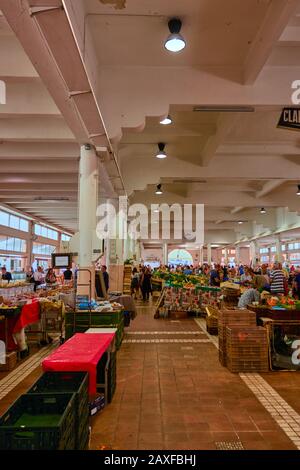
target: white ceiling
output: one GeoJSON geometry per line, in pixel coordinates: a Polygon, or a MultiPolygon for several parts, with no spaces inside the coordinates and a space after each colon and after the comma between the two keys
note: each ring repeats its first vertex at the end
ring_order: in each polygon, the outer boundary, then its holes
{"type": "MultiPolygon", "coordinates": [[[[215,242],[229,243],[244,235],[250,236],[255,224],[266,231],[278,228],[278,208],[285,208],[294,224],[299,220],[299,199],[296,195],[296,188],[300,181],[300,134],[276,128],[282,105],[290,105],[291,81],[300,76],[300,0],[272,2],[268,0],[227,0],[224,8],[224,0],[149,1],[143,0],[112,1],[90,0],[66,1],[65,5],[104,124],[114,148],[127,192],[132,202],[156,203],[155,185],[162,182],[164,191],[161,202],[205,203],[206,231],[210,238],[216,237],[215,242]],[[182,32],[188,45],[180,55],[166,53],[163,44],[168,34],[167,21],[177,15],[183,20],[182,32]],[[254,106],[254,113],[193,112],[194,107],[202,105],[237,105],[254,106]],[[160,161],[155,158],[158,142],[165,142],[168,159],[160,161]],[[173,120],[172,126],[160,126],[159,119],[170,112],[173,120]],[[269,210],[265,217],[258,212],[262,206],[269,210]],[[243,219],[243,226],[236,223],[243,219]]],[[[56,80],[44,63],[45,57],[30,44],[30,29],[26,35],[13,20],[19,16],[7,2],[3,2],[3,10],[20,39],[15,36],[4,17],[0,17],[0,78],[7,82],[8,103],[0,108],[0,202],[30,213],[70,231],[77,231],[78,165],[82,135],[70,117],[74,110],[64,96],[56,92],[56,80]],[[69,199],[57,204],[35,200],[37,196],[54,197],[69,199]]],[[[68,38],[57,64],[60,74],[72,91],[82,91],[83,71],[79,72],[73,55],[75,44],[68,38]]],[[[100,197],[107,197],[112,181],[117,192],[120,188],[112,158],[106,155],[103,159],[106,166],[101,168],[100,197]]],[[[57,50],[61,49],[62,21],[54,22],[57,32],[51,30],[51,12],[38,15],[39,26],[46,32],[42,41],[56,42],[57,50]]],[[[103,132],[91,111],[83,124],[95,134],[103,132]]],[[[31,5],[46,6],[47,0],[35,0],[31,5]]],[[[87,100],[82,106],[87,110],[96,105],[87,100]]],[[[53,0],[53,5],[59,5],[61,0],[53,0]]]]}

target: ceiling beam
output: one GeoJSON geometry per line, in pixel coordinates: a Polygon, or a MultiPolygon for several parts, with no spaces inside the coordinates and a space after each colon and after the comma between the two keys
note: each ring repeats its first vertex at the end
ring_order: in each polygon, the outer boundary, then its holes
{"type": "Polygon", "coordinates": [[[260,198],[265,196],[267,195],[283,184],[284,184],[286,180],[282,179],[278,179],[280,180],[274,180],[268,181],[260,191],[256,192],[255,196],[256,198],[260,198]]]}
{"type": "Polygon", "coordinates": [[[208,166],[211,161],[215,155],[220,145],[223,144],[227,136],[234,127],[237,122],[240,118],[239,112],[235,114],[233,113],[227,113],[223,114],[220,114],[217,124],[217,130],[215,134],[209,138],[203,150],[202,155],[202,166],[208,166]]]}
{"type": "Polygon", "coordinates": [[[268,59],[275,44],[279,39],[291,17],[295,12],[299,4],[298,0],[273,0],[270,4],[265,17],[255,38],[251,46],[244,65],[244,85],[253,85],[268,59]]]}
{"type": "Polygon", "coordinates": [[[231,214],[235,214],[240,212],[246,208],[244,207],[236,206],[238,207],[234,207],[230,212],[231,214]]]}

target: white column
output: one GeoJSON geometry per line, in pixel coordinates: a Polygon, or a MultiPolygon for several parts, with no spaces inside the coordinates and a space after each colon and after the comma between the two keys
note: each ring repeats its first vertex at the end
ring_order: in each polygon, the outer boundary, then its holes
{"type": "Polygon", "coordinates": [[[250,242],[250,260],[252,267],[255,267],[257,263],[257,261],[255,261],[259,258],[258,253],[258,247],[256,242],[255,241],[251,241],[253,242],[250,242]]]}
{"type": "Polygon", "coordinates": [[[228,263],[228,250],[229,250],[226,246],[225,248],[224,263],[226,266],[228,263]]]}
{"type": "MultiPolygon", "coordinates": [[[[84,269],[89,269],[92,274],[92,298],[94,297],[95,289],[95,280],[93,260],[93,241],[96,236],[96,222],[97,224],[96,214],[98,198],[98,161],[95,149],[91,145],[81,146],[79,169],[79,258],[79,268],[84,269]]],[[[79,274],[78,284],[84,284],[88,283],[89,279],[88,273],[83,272],[79,274]]],[[[79,287],[77,290],[79,294],[88,294],[88,287],[79,287]]]]}
{"type": "Polygon", "coordinates": [[[165,243],[163,245],[163,263],[164,265],[168,265],[168,245],[169,244],[165,243]]]}
{"type": "Polygon", "coordinates": [[[204,259],[203,258],[203,246],[204,245],[200,246],[199,251],[199,265],[202,266],[203,264],[204,259]]]}
{"type": "Polygon", "coordinates": [[[237,244],[235,249],[236,249],[235,259],[236,265],[239,265],[240,263],[240,246],[238,245],[237,244]]]}
{"type": "Polygon", "coordinates": [[[281,263],[283,262],[283,259],[281,245],[282,243],[279,236],[275,239],[276,252],[275,259],[275,260],[281,263]]]}
{"type": "Polygon", "coordinates": [[[207,261],[210,266],[212,262],[211,244],[210,243],[208,244],[207,245],[207,261]]]}
{"type": "Polygon", "coordinates": [[[86,145],[81,147],[80,162],[79,199],[79,237],[80,241],[79,246],[79,266],[83,268],[92,266],[93,252],[93,239],[96,228],[96,213],[98,197],[98,159],[94,148],[87,149],[86,145]]]}

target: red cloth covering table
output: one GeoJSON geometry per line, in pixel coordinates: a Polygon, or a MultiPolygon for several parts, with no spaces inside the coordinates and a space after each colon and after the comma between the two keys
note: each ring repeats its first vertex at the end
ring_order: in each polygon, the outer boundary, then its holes
{"type": "Polygon", "coordinates": [[[40,318],[40,309],[39,300],[35,298],[32,302],[25,304],[22,308],[22,310],[17,322],[14,328],[13,333],[17,333],[28,325],[33,324],[39,322],[40,318]]]}
{"type": "Polygon", "coordinates": [[[7,346],[6,344],[7,351],[14,351],[18,349],[18,346],[12,334],[20,333],[19,332],[28,325],[33,324],[39,322],[40,318],[40,308],[38,298],[33,300],[23,306],[21,312],[18,316],[14,317],[7,317],[6,321],[6,325],[1,323],[0,326],[0,340],[1,340],[6,342],[6,329],[7,327],[7,346]]]}
{"type": "Polygon", "coordinates": [[[114,333],[104,334],[93,334],[77,333],[50,355],[42,362],[43,371],[85,371],[89,373],[89,391],[90,395],[96,394],[97,382],[97,365],[102,356],[108,349],[113,342],[115,334],[114,333]]]}

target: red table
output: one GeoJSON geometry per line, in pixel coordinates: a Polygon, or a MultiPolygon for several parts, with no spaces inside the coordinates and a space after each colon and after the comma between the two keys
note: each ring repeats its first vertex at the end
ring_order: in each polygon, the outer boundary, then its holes
{"type": "Polygon", "coordinates": [[[43,371],[85,371],[89,373],[89,393],[92,395],[96,393],[97,387],[97,365],[102,356],[110,347],[113,344],[115,333],[101,334],[91,334],[77,333],[50,355],[42,362],[43,371]]]}

